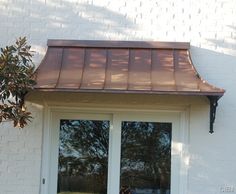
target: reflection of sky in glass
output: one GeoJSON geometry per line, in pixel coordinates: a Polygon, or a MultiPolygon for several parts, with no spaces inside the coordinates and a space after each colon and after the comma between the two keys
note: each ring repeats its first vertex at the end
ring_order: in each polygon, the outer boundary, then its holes
{"type": "Polygon", "coordinates": [[[121,190],[129,189],[131,192],[131,194],[138,193],[142,194],[157,193],[165,194],[169,193],[170,189],[170,179],[171,157],[171,123],[143,122],[131,122],[124,121],[122,124],[121,156],[121,174],[120,178],[121,184],[121,190]]]}
{"type": "Polygon", "coordinates": [[[107,187],[107,175],[108,155],[109,133],[109,121],[83,120],[61,120],[60,125],[59,153],[58,180],[58,192],[69,192],[97,193],[105,194],[107,187]]]}

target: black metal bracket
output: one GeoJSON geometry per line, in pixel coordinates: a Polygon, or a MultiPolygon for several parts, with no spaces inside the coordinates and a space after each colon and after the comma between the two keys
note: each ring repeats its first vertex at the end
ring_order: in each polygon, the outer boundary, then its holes
{"type": "Polygon", "coordinates": [[[208,100],[209,98],[210,106],[210,128],[209,133],[212,133],[210,134],[214,133],[214,129],[213,127],[215,120],[216,113],[216,109],[218,105],[218,101],[220,97],[221,96],[207,96],[208,100]]]}

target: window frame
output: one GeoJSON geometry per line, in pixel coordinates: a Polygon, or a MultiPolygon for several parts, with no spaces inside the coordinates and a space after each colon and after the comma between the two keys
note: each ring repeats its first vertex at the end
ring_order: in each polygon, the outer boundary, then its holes
{"type": "Polygon", "coordinates": [[[57,184],[58,153],[60,119],[69,119],[74,120],[78,119],[95,120],[110,120],[109,141],[108,168],[108,173],[107,194],[119,194],[120,184],[120,168],[121,146],[121,121],[135,121],[158,122],[172,122],[171,157],[171,194],[187,194],[187,172],[188,166],[187,161],[189,156],[188,155],[187,147],[188,143],[188,114],[189,110],[187,108],[164,110],[128,110],[112,109],[106,110],[102,109],[80,108],[66,107],[68,108],[48,107],[44,115],[43,147],[42,160],[41,179],[40,194],[54,193],[56,194],[57,184]]]}

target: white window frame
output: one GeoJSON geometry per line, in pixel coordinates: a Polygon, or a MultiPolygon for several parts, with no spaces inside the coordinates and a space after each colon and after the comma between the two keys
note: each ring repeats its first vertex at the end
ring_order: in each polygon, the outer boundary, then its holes
{"type": "Polygon", "coordinates": [[[45,109],[44,122],[43,145],[41,180],[40,194],[56,194],[57,184],[58,156],[59,135],[60,119],[69,119],[74,120],[78,119],[95,120],[110,120],[109,143],[108,168],[108,181],[107,194],[119,194],[120,185],[119,183],[120,179],[121,133],[121,121],[135,121],[158,122],[168,122],[172,123],[171,159],[171,194],[187,194],[187,188],[188,156],[189,127],[188,125],[189,117],[188,119],[189,112],[188,108],[184,107],[178,109],[174,108],[175,109],[149,110],[109,109],[75,108],[69,107],[63,108],[53,107],[49,107],[45,109]]]}

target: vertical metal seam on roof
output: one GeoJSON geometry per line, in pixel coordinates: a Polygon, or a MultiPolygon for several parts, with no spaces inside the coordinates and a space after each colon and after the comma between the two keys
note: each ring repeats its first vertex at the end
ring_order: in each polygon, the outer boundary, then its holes
{"type": "Polygon", "coordinates": [[[198,78],[197,81],[197,87],[200,92],[201,90],[200,85],[203,80],[202,79],[200,75],[197,70],[193,64],[190,53],[189,48],[187,51],[188,57],[188,61],[190,65],[194,71],[197,78],[198,78]]]}
{"type": "Polygon", "coordinates": [[[179,91],[178,90],[176,79],[176,70],[178,62],[177,63],[178,57],[177,59],[178,54],[177,56],[177,50],[175,49],[173,49],[173,54],[172,52],[173,58],[174,72],[173,71],[174,77],[174,83],[175,91],[179,91]]]}
{"type": "Polygon", "coordinates": [[[129,89],[130,77],[129,73],[130,75],[130,71],[131,59],[131,50],[132,49],[128,48],[128,59],[127,72],[127,88],[126,86],[127,90],[126,88],[127,92],[129,89]]]}
{"type": "Polygon", "coordinates": [[[108,56],[109,50],[107,47],[106,52],[106,60],[105,71],[104,69],[105,73],[103,87],[103,91],[105,89],[107,80],[107,76],[108,66],[108,56]]]}
{"type": "Polygon", "coordinates": [[[153,55],[154,49],[150,49],[151,53],[151,57],[150,70],[150,86],[152,92],[153,90],[153,55]]]}
{"type": "Polygon", "coordinates": [[[62,47],[61,57],[60,61],[61,59],[60,66],[59,73],[56,83],[55,88],[57,88],[59,83],[62,69],[64,54],[64,47],[62,47]]]}
{"type": "Polygon", "coordinates": [[[82,85],[83,81],[85,67],[87,62],[86,57],[87,59],[87,51],[86,53],[87,49],[85,47],[84,50],[84,55],[83,64],[81,76],[81,80],[79,84],[78,85],[78,89],[80,89],[82,85]]]}

